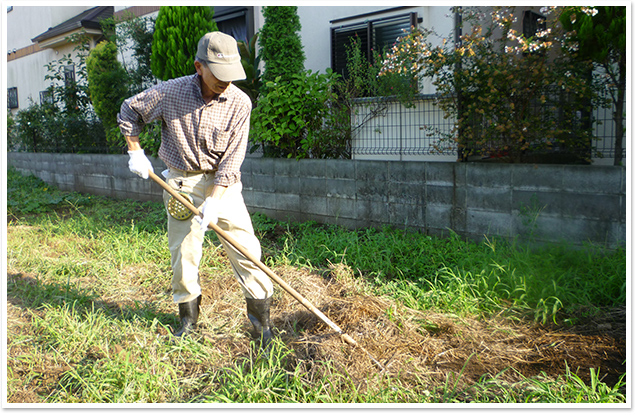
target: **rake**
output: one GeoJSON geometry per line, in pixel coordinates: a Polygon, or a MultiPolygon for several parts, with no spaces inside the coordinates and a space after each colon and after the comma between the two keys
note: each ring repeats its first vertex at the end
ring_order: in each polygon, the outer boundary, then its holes
{"type": "MultiPolygon", "coordinates": [[[[349,335],[344,333],[342,329],[286,282],[272,271],[268,266],[263,263],[218,226],[211,222],[208,227],[216,232],[217,235],[229,243],[264,272],[287,292],[340,336],[342,340],[351,346],[358,347],[365,352],[372,361],[376,365],[383,371],[385,370],[381,363],[374,358],[369,352],[360,345],[349,335]]],[[[190,210],[199,217],[202,213],[187,199],[175,190],[159,177],[151,170],[149,170],[149,177],[151,178],[173,197],[190,210]]]]}

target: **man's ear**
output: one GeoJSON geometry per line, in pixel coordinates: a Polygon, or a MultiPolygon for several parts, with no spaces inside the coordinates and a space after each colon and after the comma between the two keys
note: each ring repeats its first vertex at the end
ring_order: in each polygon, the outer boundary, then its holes
{"type": "Polygon", "coordinates": [[[202,76],[202,66],[201,62],[195,60],[194,63],[195,68],[198,75],[201,76],[202,76]]]}

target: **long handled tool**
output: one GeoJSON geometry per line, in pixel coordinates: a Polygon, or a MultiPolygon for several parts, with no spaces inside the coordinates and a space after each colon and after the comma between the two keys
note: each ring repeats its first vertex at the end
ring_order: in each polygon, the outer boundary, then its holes
{"type": "MultiPolygon", "coordinates": [[[[209,227],[251,261],[298,301],[319,318],[332,329],[339,334],[344,341],[352,346],[357,346],[364,350],[371,360],[383,370],[383,366],[374,358],[349,335],[343,332],[341,328],[339,327],[310,302],[278,276],[267,266],[243,247],[229,235],[214,223],[210,223],[209,227]]],[[[150,169],[148,175],[172,196],[196,215],[201,215],[201,212],[188,200],[175,190],[159,177],[150,169]]]]}

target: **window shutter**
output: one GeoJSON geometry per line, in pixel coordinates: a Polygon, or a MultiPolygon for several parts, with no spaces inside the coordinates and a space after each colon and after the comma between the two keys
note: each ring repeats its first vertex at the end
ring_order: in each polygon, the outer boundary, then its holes
{"type": "Polygon", "coordinates": [[[545,17],[531,10],[526,10],[523,15],[523,34],[526,38],[530,38],[534,36],[538,32],[546,29],[545,17]]]}
{"type": "Polygon", "coordinates": [[[383,52],[386,47],[391,48],[397,39],[405,34],[405,32],[409,32],[411,27],[411,16],[409,15],[376,23],[373,25],[374,43],[374,47],[378,52],[383,52]]]}
{"type": "Polygon", "coordinates": [[[369,43],[368,40],[368,25],[364,23],[358,25],[335,28],[331,28],[331,50],[332,58],[331,67],[335,73],[336,72],[345,77],[346,75],[346,52],[347,48],[350,44],[352,38],[356,36],[360,39],[362,51],[366,51],[367,57],[368,58],[369,43]]]}
{"type": "Polygon", "coordinates": [[[417,13],[408,13],[384,18],[331,28],[331,69],[345,78],[347,77],[347,61],[346,50],[353,37],[357,36],[361,44],[361,50],[365,52],[367,61],[371,62],[373,55],[373,50],[383,53],[385,48],[390,48],[396,41],[401,36],[410,31],[411,27],[418,25],[418,18],[417,13]]]}

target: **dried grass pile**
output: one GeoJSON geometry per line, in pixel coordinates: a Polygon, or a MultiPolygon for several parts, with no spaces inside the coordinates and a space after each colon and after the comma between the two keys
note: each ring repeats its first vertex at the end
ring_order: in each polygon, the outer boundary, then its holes
{"type": "MultiPolygon", "coordinates": [[[[276,292],[271,314],[276,334],[292,350],[296,365],[303,364],[311,371],[311,363],[329,361],[359,385],[379,374],[390,376],[406,386],[420,386],[423,378],[427,384],[440,384],[446,381],[450,373],[461,374],[459,382],[470,384],[487,374],[494,376],[504,371],[499,380],[511,382],[543,372],[555,378],[565,373],[567,366],[584,379],[591,367],[602,367],[603,374],[617,378],[624,370],[620,363],[625,360],[625,338],[596,330],[594,334],[581,334],[568,331],[562,327],[551,328],[525,321],[516,323],[504,318],[483,319],[467,318],[410,309],[392,299],[374,296],[361,278],[343,264],[320,273],[291,267],[276,268],[275,272],[348,334],[362,347],[350,347],[332,329],[280,288],[276,292]],[[382,365],[383,371],[374,363],[367,352],[382,365]]],[[[246,338],[250,328],[244,313],[244,302],[238,284],[224,277],[222,282],[204,282],[203,324],[206,328],[206,336],[215,340],[220,347],[240,355],[248,354],[248,340],[228,337],[226,333],[243,333],[246,338]]]]}

